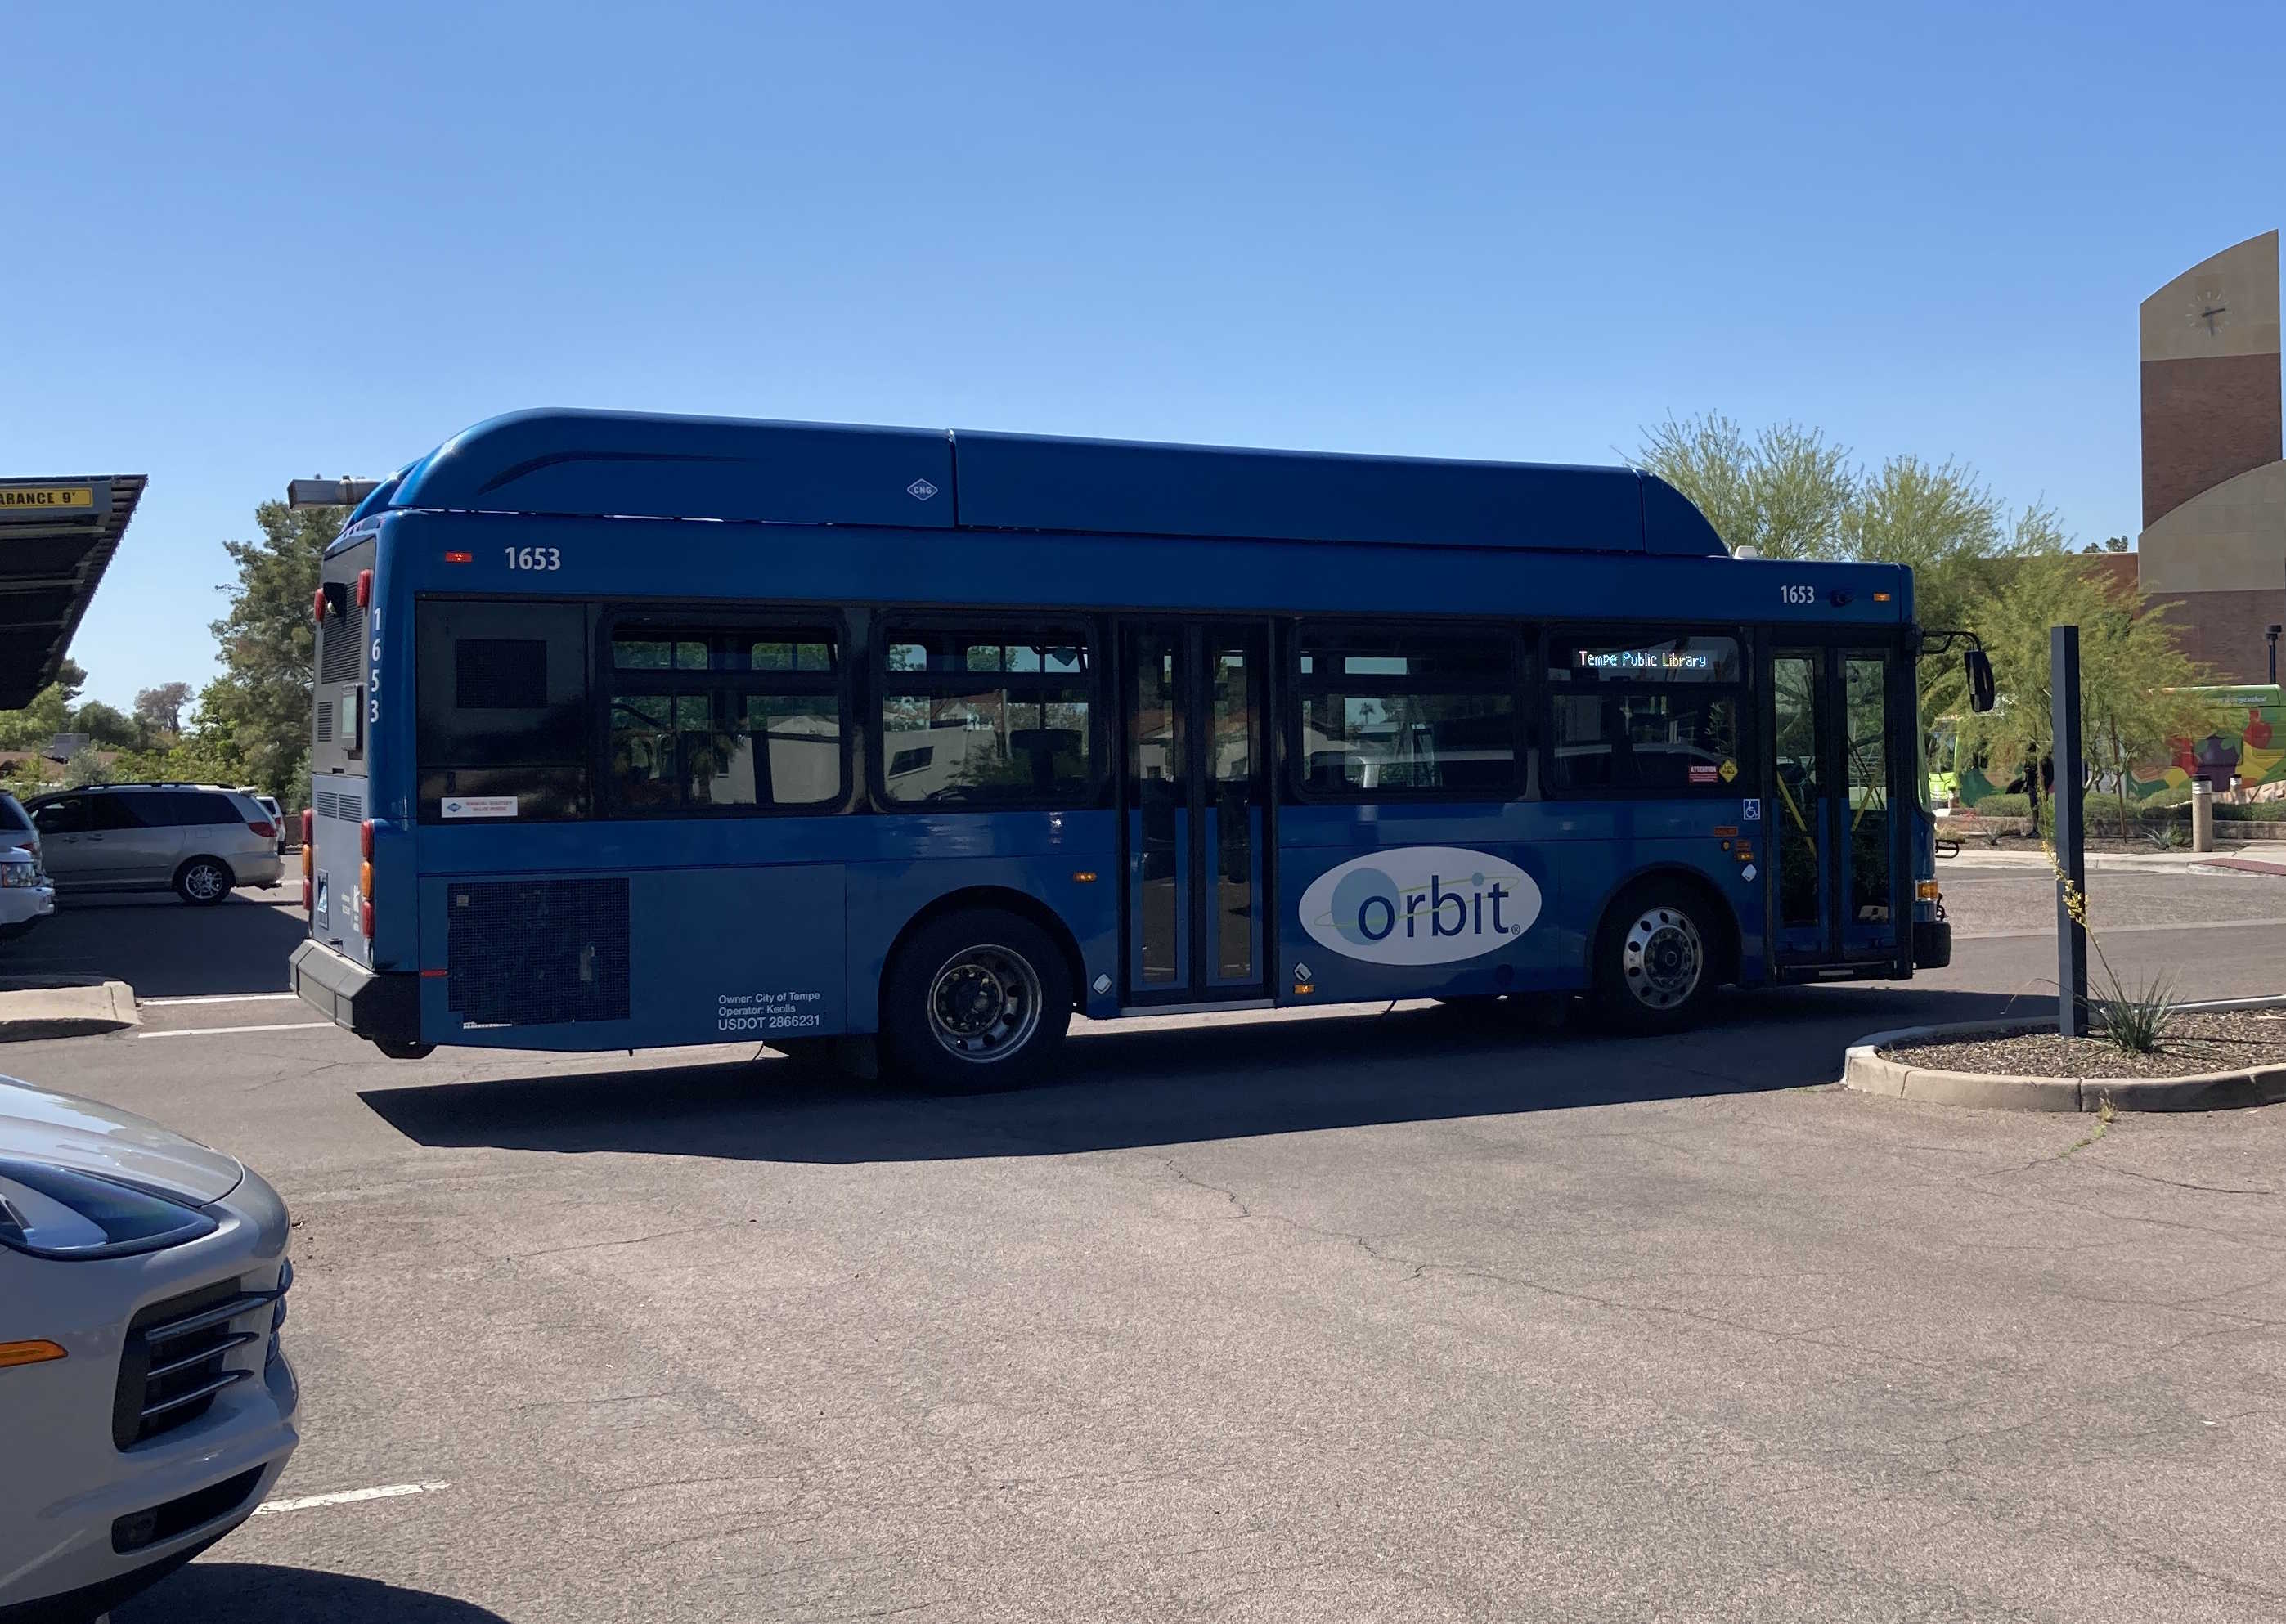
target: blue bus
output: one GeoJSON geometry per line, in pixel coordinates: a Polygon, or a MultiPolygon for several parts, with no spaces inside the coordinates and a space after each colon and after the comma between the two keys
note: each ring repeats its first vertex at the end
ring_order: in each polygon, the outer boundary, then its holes
{"type": "Polygon", "coordinates": [[[322,561],[304,873],[310,935],[291,961],[298,994],[393,1057],[443,1045],[591,1051],[753,1040],[952,1089],[1022,1082],[1050,1064],[1074,1015],[1580,996],[1622,1030],[1669,1031],[1699,1017],[1717,986],[1907,975],[1948,960],[1915,713],[1913,582],[1904,567],[1735,558],[1687,499],[1638,470],[1289,453],[979,433],[550,410],[485,422],[387,480],[357,509],[322,561]]]}

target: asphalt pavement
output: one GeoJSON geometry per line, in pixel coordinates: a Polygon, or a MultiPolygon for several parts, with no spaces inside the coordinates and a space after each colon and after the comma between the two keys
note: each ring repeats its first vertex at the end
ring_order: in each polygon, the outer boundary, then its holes
{"type": "MultiPolygon", "coordinates": [[[[304,1440],[270,1511],[116,1616],[118,1624],[204,1620],[1397,1619],[2216,1620],[2286,1618],[2286,1556],[2275,1541],[2286,1415],[2285,1110],[2096,1122],[1921,1107],[1833,1089],[1845,1044],[1880,1027],[2027,1009],[2053,996],[2053,891],[2038,875],[1959,873],[1944,882],[1959,938],[1954,966],[1903,985],[1797,989],[1727,998],[1709,1029],[1674,1040],[1541,1033],[1433,1005],[1078,1027],[1064,1082],[1014,1095],[941,1100],[822,1076],[748,1047],[622,1056],[439,1055],[392,1063],[279,996],[297,910],[246,895],[202,914],[169,901],[73,909],[27,946],[133,981],[148,1000],[137,1031],[0,1049],[0,1068],[148,1113],[259,1166],[294,1206],[298,1286],[287,1341],[305,1384],[304,1440]]],[[[2091,885],[2099,934],[2124,976],[2174,973],[2184,997],[2281,990],[2286,878],[2117,875],[2091,885]]]]}

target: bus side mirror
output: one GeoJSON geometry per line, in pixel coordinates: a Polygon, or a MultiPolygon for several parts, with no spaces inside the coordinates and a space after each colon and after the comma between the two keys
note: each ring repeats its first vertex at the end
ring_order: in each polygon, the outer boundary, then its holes
{"type": "Polygon", "coordinates": [[[1994,674],[1989,657],[1982,648],[1971,648],[1964,654],[1964,669],[1968,687],[1970,709],[1977,713],[1988,713],[1994,708],[1996,692],[1994,674]]]}

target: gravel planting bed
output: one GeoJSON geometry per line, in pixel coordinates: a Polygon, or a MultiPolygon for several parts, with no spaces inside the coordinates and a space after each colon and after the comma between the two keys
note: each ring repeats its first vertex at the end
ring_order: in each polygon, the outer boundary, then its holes
{"type": "Polygon", "coordinates": [[[1880,1051],[1882,1056],[1913,1067],[2006,1076],[2079,1078],[2174,1078],[2286,1063],[2286,1009],[2187,1013],[2177,1017],[2155,1052],[2141,1055],[2123,1051],[2101,1037],[2064,1038],[2051,1029],[1893,1045],[1880,1051]]]}

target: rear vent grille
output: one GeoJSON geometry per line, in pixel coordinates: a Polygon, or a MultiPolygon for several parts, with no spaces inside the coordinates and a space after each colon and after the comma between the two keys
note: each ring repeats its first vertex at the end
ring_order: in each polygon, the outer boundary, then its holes
{"type": "Polygon", "coordinates": [[[447,889],[448,1008],[471,1026],[523,1026],[627,1020],[629,1013],[628,886],[625,878],[455,883],[447,889]]]}
{"type": "Polygon", "coordinates": [[[113,1419],[114,1443],[122,1450],[185,1424],[205,1414],[220,1391],[254,1376],[254,1368],[229,1363],[232,1352],[266,1335],[278,1293],[244,1291],[232,1280],[142,1309],[130,1322],[122,1352],[113,1419]]]}
{"type": "Polygon", "coordinates": [[[335,706],[330,703],[321,703],[316,710],[315,737],[318,743],[331,742],[335,735],[334,712],[335,706]]]}
{"type": "Polygon", "coordinates": [[[361,823],[363,809],[361,799],[355,792],[337,792],[319,788],[313,792],[311,808],[319,820],[334,819],[361,823]]]}
{"type": "Polygon", "coordinates": [[[327,684],[357,682],[360,676],[362,647],[365,640],[366,611],[352,604],[338,624],[329,620],[321,627],[320,682],[327,684]]]}

